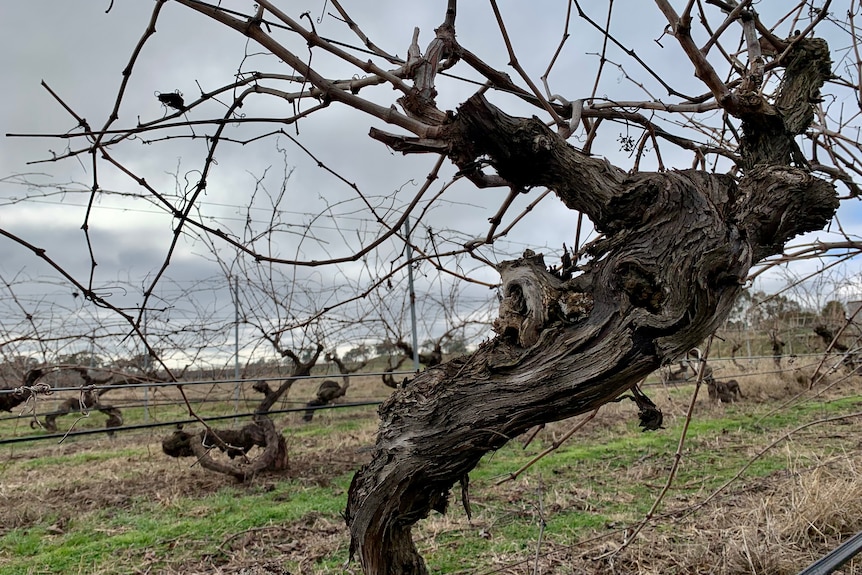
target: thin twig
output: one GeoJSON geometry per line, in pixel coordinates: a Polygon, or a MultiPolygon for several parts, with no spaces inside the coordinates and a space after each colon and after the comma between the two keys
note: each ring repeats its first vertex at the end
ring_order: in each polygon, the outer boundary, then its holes
{"type": "Polygon", "coordinates": [[[743,467],[733,476],[703,500],[685,510],[683,515],[688,514],[704,506],[711,501],[733,483],[737,480],[758,460],[771,449],[800,431],[818,425],[860,417],[862,417],[862,411],[858,411],[850,414],[838,416],[832,416],[803,424],[785,433],[763,448],[743,465],[743,467]]]}
{"type": "Polygon", "coordinates": [[[508,34],[502,17],[497,4],[496,0],[490,0],[497,22],[505,43],[510,58],[509,63],[515,69],[530,88],[533,94],[541,105],[550,115],[556,125],[565,125],[564,121],[557,113],[526,72],[521,66],[518,60],[508,34]]]}
{"type": "Polygon", "coordinates": [[[630,545],[641,530],[652,520],[659,506],[668,492],[674,480],[680,464],[687,434],[692,418],[697,396],[706,372],[708,358],[714,335],[707,340],[706,349],[700,358],[698,373],[694,391],[692,395],[681,432],[673,463],[664,486],[654,501],[650,509],[642,520],[633,528],[627,529],[623,543],[616,549],[596,557],[596,559],[606,558],[617,554],[630,545]]]}
{"type": "Polygon", "coordinates": [[[550,446],[535,456],[520,468],[514,472],[496,482],[495,485],[500,485],[508,481],[516,479],[517,477],[547,455],[557,449],[576,432],[596,416],[600,408],[596,409],[580,421],[562,436],[559,440],[555,440],[550,446]]]}
{"type": "Polygon", "coordinates": [[[537,506],[539,517],[539,533],[537,539],[533,575],[539,575],[539,562],[541,555],[541,550],[544,534],[547,524],[544,513],[543,500],[543,483],[540,475],[537,493],[538,502],[537,506]]]}

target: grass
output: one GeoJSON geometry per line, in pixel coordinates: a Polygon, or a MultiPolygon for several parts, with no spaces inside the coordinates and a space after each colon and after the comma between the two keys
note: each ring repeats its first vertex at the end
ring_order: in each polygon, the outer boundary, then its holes
{"type": "Polygon", "coordinates": [[[71,465],[83,465],[96,462],[114,459],[118,457],[133,457],[141,454],[143,450],[140,448],[129,448],[116,450],[95,452],[87,452],[58,456],[46,456],[21,462],[19,465],[24,469],[36,469],[42,467],[65,467],[71,465]]]}
{"type": "MultiPolygon", "coordinates": [[[[343,507],[342,497],[350,478],[345,474],[330,486],[309,488],[301,481],[281,481],[261,487],[222,485],[213,492],[178,498],[165,502],[145,496],[132,497],[111,508],[101,508],[71,516],[58,528],[56,515],[48,514],[34,525],[12,529],[0,537],[0,569],[4,573],[27,573],[34,569],[48,573],[77,573],[81,564],[102,573],[116,556],[127,555],[141,558],[149,553],[163,556],[166,563],[173,554],[178,541],[184,541],[185,552],[216,556],[219,552],[219,543],[235,533],[261,526],[295,523],[312,514],[336,517],[343,507]]],[[[69,457],[66,466],[83,463],[79,457],[69,457]]],[[[118,567],[116,573],[126,572],[127,567],[118,567]]]]}
{"type": "MultiPolygon", "coordinates": [[[[636,426],[634,408],[621,404],[610,405],[563,446],[514,480],[500,482],[559,437],[573,422],[551,424],[525,449],[519,439],[484,458],[470,476],[473,519],[468,521],[456,486],[447,516],[433,515],[417,524],[413,538],[434,573],[492,573],[496,565],[508,573],[533,573],[540,531],[539,564],[544,573],[572,573],[579,564],[600,573],[793,573],[862,526],[859,430],[862,424],[854,419],[809,428],[775,445],[707,505],[698,505],[728,481],[763,448],[802,423],[859,411],[860,396],[849,395],[828,400],[808,400],[775,411],[776,404],[750,401],[723,408],[699,399],[675,480],[649,527],[610,564],[593,558],[620,545],[624,530],[642,520],[663,488],[674,461],[683,421],[681,410],[667,409],[666,429],[645,434],[636,426]]],[[[262,477],[243,485],[200,469],[188,460],[173,460],[160,453],[159,435],[141,435],[15,448],[0,469],[0,574],[130,573],[136,571],[162,574],[240,572],[343,573],[349,542],[341,515],[352,472],[365,457],[357,449],[372,442],[376,426],[373,407],[320,414],[312,425],[301,425],[295,413],[278,421],[288,436],[292,466],[286,475],[262,477]]],[[[684,405],[691,388],[651,391],[660,405],[684,405]]],[[[862,573],[858,565],[851,564],[844,573],[862,573]]]]}

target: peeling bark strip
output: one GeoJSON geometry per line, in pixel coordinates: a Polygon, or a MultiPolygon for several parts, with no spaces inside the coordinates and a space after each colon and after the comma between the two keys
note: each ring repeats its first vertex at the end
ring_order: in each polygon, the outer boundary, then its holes
{"type": "Polygon", "coordinates": [[[628,174],[605,162],[579,153],[537,119],[510,118],[477,95],[460,107],[451,128],[450,158],[466,170],[479,158],[487,159],[502,177],[519,187],[545,186],[555,191],[568,207],[585,212],[606,236],[590,247],[591,261],[580,276],[564,281],[548,271],[541,256],[530,253],[500,266],[504,297],[495,326],[496,336],[470,355],[427,369],[393,394],[380,408],[381,423],[372,461],[357,472],[350,487],[346,516],[351,535],[351,553],[357,556],[366,574],[425,574],[427,570],[411,539],[411,526],[434,510],[444,512],[451,487],[469,473],[482,457],[533,426],[589,412],[632,388],[641,378],[700,343],[724,321],[753,262],[782,250],[785,241],[798,234],[824,227],[838,206],[833,186],[796,167],[758,165],[740,179],[693,170],[628,174]]]}

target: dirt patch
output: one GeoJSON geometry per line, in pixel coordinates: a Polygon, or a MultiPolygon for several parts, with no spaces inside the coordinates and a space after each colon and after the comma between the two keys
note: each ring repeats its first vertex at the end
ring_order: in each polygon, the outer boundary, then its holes
{"type": "Polygon", "coordinates": [[[20,452],[11,463],[17,468],[3,471],[0,489],[0,535],[13,529],[51,523],[59,534],[70,520],[98,512],[107,514],[129,508],[137,501],[155,501],[168,505],[180,499],[210,495],[227,485],[250,489],[274,489],[277,483],[286,479],[299,479],[312,485],[327,486],[334,478],[362,466],[366,457],[355,444],[341,443],[322,450],[318,444],[326,439],[305,442],[312,445],[291,456],[288,469],[278,474],[264,474],[240,485],[232,478],[200,469],[190,460],[178,461],[163,455],[158,444],[150,437],[124,440],[115,450],[128,450],[137,447],[140,455],[122,455],[90,461],[85,458],[62,461],[64,456],[104,453],[104,447],[90,443],[52,447],[27,454],[20,452]],[[39,463],[39,452],[57,458],[56,463],[39,463]]]}
{"type": "Polygon", "coordinates": [[[313,511],[292,524],[266,526],[237,532],[224,539],[218,547],[219,552],[202,559],[164,567],[160,572],[164,575],[230,574],[245,575],[284,575],[304,573],[311,573],[318,562],[339,552],[345,551],[350,542],[343,521],[336,521],[313,511]]]}
{"type": "Polygon", "coordinates": [[[319,486],[328,486],[333,478],[356,470],[368,460],[370,456],[354,448],[341,447],[328,454],[304,454],[290,459],[290,466],[283,475],[289,478],[301,479],[319,486]]]}

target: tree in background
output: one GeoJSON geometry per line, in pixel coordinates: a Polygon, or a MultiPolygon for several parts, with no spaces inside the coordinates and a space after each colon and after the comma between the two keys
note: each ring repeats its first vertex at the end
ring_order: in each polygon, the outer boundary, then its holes
{"type": "Polygon", "coordinates": [[[844,305],[842,302],[835,300],[829,300],[824,306],[820,313],[823,319],[832,323],[843,323],[846,319],[846,310],[844,305]]]}
{"type": "Polygon", "coordinates": [[[768,294],[762,291],[757,291],[750,295],[750,306],[748,310],[749,320],[752,327],[765,330],[776,329],[780,323],[796,317],[803,311],[802,307],[799,302],[785,295],[779,294],[768,294]]]}

